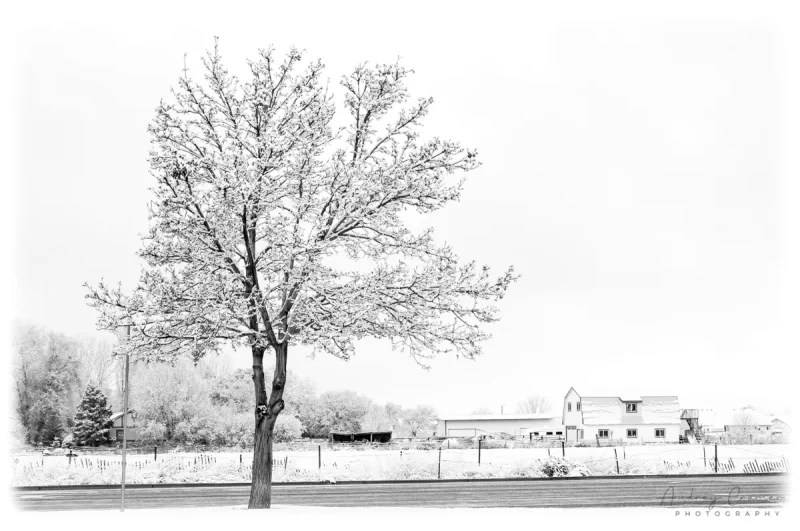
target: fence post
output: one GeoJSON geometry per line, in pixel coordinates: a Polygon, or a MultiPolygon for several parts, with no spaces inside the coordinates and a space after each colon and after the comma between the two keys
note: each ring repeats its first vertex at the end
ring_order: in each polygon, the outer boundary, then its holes
{"type": "Polygon", "coordinates": [[[321,469],[321,445],[318,445],[318,468],[321,469]]]}
{"type": "Polygon", "coordinates": [[[482,441],[480,438],[478,441],[478,465],[482,464],[481,463],[481,453],[482,441]]]}
{"type": "Polygon", "coordinates": [[[563,441],[561,441],[562,451],[562,457],[565,457],[565,442],[563,441]]]}
{"type": "Polygon", "coordinates": [[[718,462],[717,443],[715,443],[714,461],[715,465],[715,473],[719,472],[718,471],[718,462]]]}
{"type": "Polygon", "coordinates": [[[158,460],[157,459],[157,446],[154,446],[154,461],[158,460]]]}
{"type": "Polygon", "coordinates": [[[438,479],[441,479],[441,459],[442,449],[440,446],[439,450],[438,461],[438,474],[437,472],[438,479]]]}
{"type": "Polygon", "coordinates": [[[706,451],[705,445],[703,446],[704,464],[704,469],[707,468],[706,451]]]}
{"type": "Polygon", "coordinates": [[[617,474],[619,475],[620,474],[619,467],[618,457],[617,450],[618,449],[614,448],[615,457],[617,474]]]}

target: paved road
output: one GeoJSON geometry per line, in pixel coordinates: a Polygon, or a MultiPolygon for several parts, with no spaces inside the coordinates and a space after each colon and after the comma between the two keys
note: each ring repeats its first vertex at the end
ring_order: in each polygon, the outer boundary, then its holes
{"type": "MultiPolygon", "coordinates": [[[[273,490],[273,504],[326,507],[424,507],[435,508],[474,507],[703,507],[739,507],[746,508],[784,505],[789,488],[789,478],[785,475],[760,475],[684,477],[679,476],[616,479],[594,478],[565,480],[356,484],[316,485],[274,485],[273,490]]],[[[126,508],[178,508],[247,505],[249,488],[245,486],[177,487],[126,488],[126,508]]],[[[119,509],[120,489],[60,489],[35,491],[12,490],[12,497],[19,509],[41,511],[108,509],[119,509]]]]}

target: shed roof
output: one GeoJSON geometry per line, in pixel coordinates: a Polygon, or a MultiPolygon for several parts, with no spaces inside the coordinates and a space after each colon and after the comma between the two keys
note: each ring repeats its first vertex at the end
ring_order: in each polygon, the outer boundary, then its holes
{"type": "Polygon", "coordinates": [[[493,420],[543,420],[562,419],[551,414],[512,414],[492,415],[478,414],[476,415],[458,415],[440,416],[438,420],[457,421],[470,421],[493,420]]]}
{"type": "MultiPolygon", "coordinates": [[[[119,412],[114,414],[107,420],[110,422],[112,422],[117,419],[122,417],[123,416],[123,412],[119,412]]],[[[129,408],[128,413],[133,415],[137,414],[135,410],[130,409],[129,408]]]]}

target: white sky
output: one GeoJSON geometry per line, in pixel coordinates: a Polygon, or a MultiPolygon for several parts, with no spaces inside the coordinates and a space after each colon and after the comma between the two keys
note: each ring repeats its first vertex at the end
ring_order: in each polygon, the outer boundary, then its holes
{"type": "MultiPolygon", "coordinates": [[[[380,402],[434,405],[440,412],[467,413],[480,406],[509,411],[528,393],[546,394],[557,406],[571,385],[584,395],[677,394],[683,408],[760,405],[782,412],[787,406],[795,374],[785,363],[795,354],[787,342],[788,251],[790,212],[786,133],[792,83],[786,73],[798,56],[789,54],[781,11],[766,8],[754,13],[731,1],[723,13],[701,2],[674,3],[670,12],[641,12],[637,3],[581,5],[577,16],[536,3],[527,9],[512,5],[413,3],[303,6],[296,2],[251,2],[246,9],[233,3],[119,6],[71,2],[40,7],[18,19],[12,80],[13,212],[10,302],[12,316],[77,335],[94,329],[94,312],[85,305],[83,283],[102,279],[134,284],[141,264],[134,255],[146,226],[148,126],[159,98],[168,98],[188,52],[188,66],[199,73],[199,58],[218,35],[229,69],[244,74],[244,60],[272,43],[282,52],[293,44],[324,60],[334,88],[340,77],[360,61],[401,62],[415,69],[411,95],[436,98],[426,131],[477,148],[484,166],[469,175],[463,200],[428,219],[440,240],[451,243],[462,258],[502,268],[512,263],[522,276],[500,305],[502,317],[481,359],[472,362],[441,356],[427,373],[383,342],[363,341],[349,364],[333,358],[308,359],[299,347],[291,351],[289,368],[316,381],[319,390],[351,388],[380,402]]],[[[234,364],[249,367],[249,353],[240,351],[234,364]]]]}

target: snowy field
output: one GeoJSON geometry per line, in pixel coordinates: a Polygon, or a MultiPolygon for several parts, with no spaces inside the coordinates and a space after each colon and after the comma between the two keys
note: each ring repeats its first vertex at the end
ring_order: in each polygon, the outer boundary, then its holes
{"type": "MultiPolygon", "coordinates": [[[[441,453],[437,450],[332,450],[322,447],[321,468],[318,451],[287,451],[274,454],[274,481],[322,481],[459,478],[482,477],[542,477],[551,475],[545,465],[561,463],[562,448],[485,449],[480,452],[480,464],[477,449],[443,449],[441,453]]],[[[659,445],[610,448],[566,448],[564,455],[567,467],[558,469],[554,475],[609,475],[624,474],[678,474],[714,472],[714,446],[690,445],[659,445]]],[[[251,480],[252,453],[221,452],[200,454],[175,452],[157,455],[129,455],[126,476],[129,483],[179,483],[239,482],[251,480]]],[[[13,456],[11,460],[11,481],[13,486],[36,485],[110,484],[120,483],[121,455],[81,455],[71,460],[64,455],[46,456],[30,454],[13,456]]],[[[783,456],[789,454],[789,445],[718,446],[719,472],[790,471],[790,465],[783,456]]]]}

